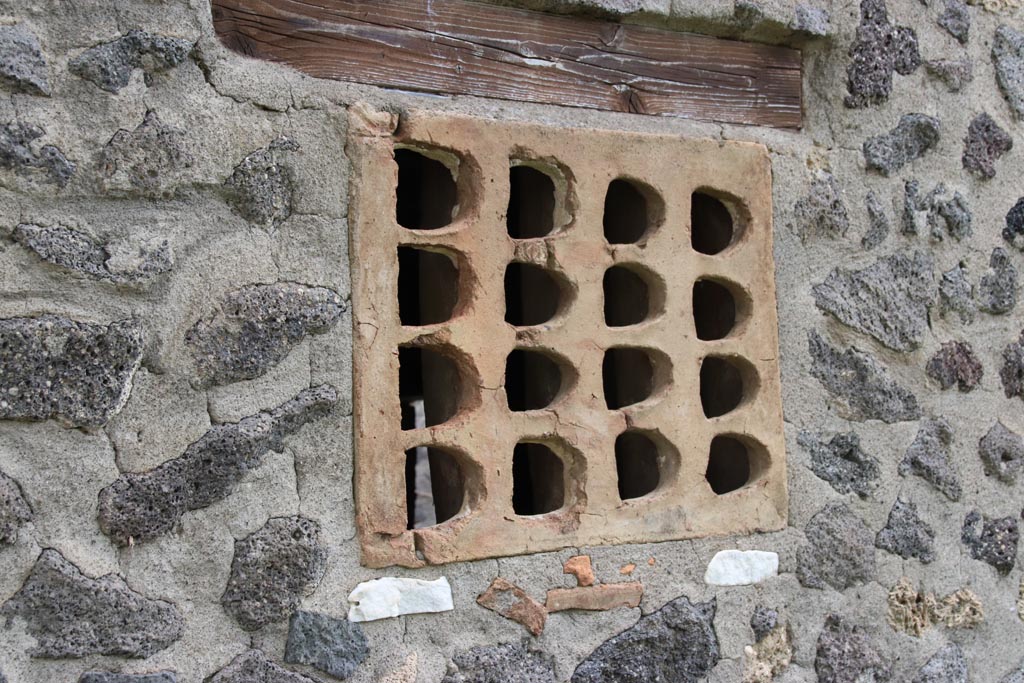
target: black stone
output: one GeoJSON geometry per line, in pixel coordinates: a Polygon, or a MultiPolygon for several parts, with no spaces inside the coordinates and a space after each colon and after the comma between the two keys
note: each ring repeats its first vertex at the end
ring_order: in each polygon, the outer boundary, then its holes
{"type": "Polygon", "coordinates": [[[1006,25],[1001,25],[997,28],[992,45],[992,57],[995,68],[997,81],[1004,96],[1017,119],[1024,119],[1024,34],[1014,30],[1006,25]]]}
{"type": "Polygon", "coordinates": [[[1000,247],[996,247],[990,257],[989,268],[981,279],[978,289],[979,308],[983,311],[996,315],[1008,313],[1014,309],[1017,301],[1017,286],[1018,276],[1007,251],[1000,247]]]}
{"type": "Polygon", "coordinates": [[[33,518],[32,508],[24,496],[20,484],[0,470],[0,546],[16,543],[19,528],[33,518]]]}
{"type": "Polygon", "coordinates": [[[883,102],[888,98],[892,90],[893,72],[907,75],[913,72],[921,63],[916,33],[911,28],[891,25],[888,16],[885,0],[862,0],[860,7],[860,23],[856,32],[856,37],[849,53],[851,61],[847,69],[849,95],[843,101],[848,108],[860,108],[883,102]]]}
{"type": "Polygon", "coordinates": [[[812,182],[809,194],[795,203],[793,209],[794,229],[802,241],[822,236],[834,239],[844,236],[849,228],[849,216],[836,179],[831,173],[820,171],[812,182]]]}
{"type": "Polygon", "coordinates": [[[532,649],[521,643],[504,643],[492,646],[481,646],[457,653],[452,657],[452,665],[441,683],[556,683],[553,657],[532,649]]]}
{"type": "Polygon", "coordinates": [[[960,647],[954,643],[949,643],[936,652],[919,671],[911,683],[968,683],[969,679],[967,662],[960,647]]]}
{"type": "Polygon", "coordinates": [[[185,132],[164,124],[154,110],[148,110],[140,124],[134,130],[119,129],[104,147],[100,155],[100,171],[108,190],[154,198],[165,198],[173,196],[194,161],[187,147],[185,132]]]}
{"type": "Polygon", "coordinates": [[[962,164],[965,169],[985,179],[993,178],[996,174],[995,163],[999,158],[1013,147],[1013,141],[1009,134],[1001,128],[997,124],[987,113],[981,113],[974,118],[969,125],[962,159],[962,164]]]}
{"type": "Polygon", "coordinates": [[[953,432],[948,422],[940,418],[929,418],[922,421],[918,432],[899,465],[898,471],[901,476],[912,474],[922,477],[951,500],[958,501],[963,493],[959,477],[954,465],[951,450],[953,432]]]}
{"type": "Polygon", "coordinates": [[[912,503],[897,499],[890,511],[886,526],[875,536],[875,546],[906,559],[914,557],[926,564],[935,560],[934,545],[935,530],[920,518],[916,506],[912,503]]]}
{"type": "Polygon", "coordinates": [[[852,418],[861,420],[878,419],[888,423],[918,419],[922,413],[916,398],[910,391],[898,384],[875,358],[855,348],[840,351],[826,343],[816,331],[810,330],[809,335],[809,350],[812,361],[811,373],[831,393],[846,403],[853,414],[852,418]]]}
{"type": "Polygon", "coordinates": [[[867,498],[878,484],[880,472],[879,461],[861,448],[859,436],[853,432],[834,435],[829,442],[824,442],[810,432],[802,431],[798,434],[798,444],[811,454],[811,469],[815,475],[826,481],[839,493],[855,493],[863,498],[867,498]]]}
{"type": "Polygon", "coordinates": [[[1003,238],[1018,250],[1024,251],[1024,197],[1021,197],[1006,215],[1005,226],[1002,232],[1003,238]]]}
{"type": "Polygon", "coordinates": [[[0,26],[0,83],[15,91],[38,95],[51,95],[47,77],[47,65],[37,37],[27,26],[21,23],[7,26],[0,26]]]}
{"type": "Polygon", "coordinates": [[[13,240],[35,253],[42,261],[97,279],[122,284],[138,282],[169,271],[173,265],[167,241],[155,250],[140,253],[140,261],[134,269],[127,272],[112,270],[109,263],[111,255],[105,244],[100,244],[82,232],[62,227],[47,227],[30,224],[19,224],[12,233],[13,240]]]}
{"type": "Polygon", "coordinates": [[[861,240],[862,247],[869,250],[875,248],[885,240],[891,229],[890,222],[882,203],[874,191],[870,191],[866,197],[866,204],[869,220],[869,228],[861,240]]]}
{"type": "Polygon", "coordinates": [[[871,636],[861,627],[850,622],[838,614],[829,614],[817,642],[816,649],[815,668],[819,683],[884,683],[890,680],[892,675],[891,666],[882,655],[871,636]]]}
{"type": "MultiPolygon", "coordinates": [[[[226,589],[221,599],[224,609],[247,630],[255,630],[273,622],[281,621],[297,608],[302,597],[312,592],[322,577],[326,568],[327,551],[320,543],[320,526],[315,521],[302,517],[271,518],[263,527],[244,539],[235,542],[234,556],[226,589]]],[[[354,643],[357,636],[351,634],[354,643]]]]}
{"type": "Polygon", "coordinates": [[[174,605],[166,601],[147,598],[128,587],[120,576],[108,575],[95,579],[88,577],[55,550],[45,549],[40,555],[24,584],[0,609],[0,614],[9,622],[15,617],[23,619],[29,634],[37,641],[29,653],[32,657],[55,658],[76,658],[95,654],[145,658],[165,649],[181,638],[184,630],[184,619],[174,605]]]}
{"type": "Polygon", "coordinates": [[[263,456],[269,451],[282,452],[284,439],[307,423],[326,415],[337,401],[337,391],[328,385],[305,390],[272,411],[258,413],[236,423],[215,426],[187,448],[184,454],[146,472],[125,474],[100,491],[98,508],[100,529],[120,546],[153,538],[171,530],[185,512],[206,507],[230,495],[236,483],[249,471],[259,466],[263,456]]]}
{"type": "Polygon", "coordinates": [[[755,637],[758,642],[764,639],[778,624],[778,614],[776,610],[768,608],[759,604],[755,609],[751,617],[750,625],[755,637]]]}
{"type": "Polygon", "coordinates": [[[635,625],[606,641],[579,664],[571,678],[571,683],[648,683],[652,681],[663,683],[694,683],[705,679],[718,662],[721,654],[713,623],[716,610],[716,599],[701,603],[693,603],[684,596],[670,602],[655,612],[641,617],[635,625]]]}
{"type": "Polygon", "coordinates": [[[943,273],[940,280],[940,313],[944,318],[947,313],[957,313],[962,323],[970,323],[975,319],[977,308],[974,295],[974,288],[969,279],[967,271],[962,263],[950,270],[943,273]]]}
{"type": "Polygon", "coordinates": [[[112,41],[95,46],[69,61],[68,67],[70,72],[93,83],[105,91],[116,93],[129,84],[132,72],[138,68],[144,69],[147,85],[154,74],[167,71],[183,63],[192,51],[192,44],[185,40],[150,33],[135,29],[112,41]]]}
{"type": "Polygon", "coordinates": [[[1005,427],[1000,420],[979,440],[979,452],[986,476],[995,476],[1000,480],[1009,484],[1014,484],[1021,469],[1024,464],[1024,438],[1005,427]]]}
{"type": "Polygon", "coordinates": [[[1000,371],[1000,376],[1006,398],[1018,396],[1024,398],[1024,331],[1022,331],[1020,338],[1017,342],[1012,343],[1005,347],[1003,353],[1003,365],[1000,371]]]}
{"type": "Polygon", "coordinates": [[[949,389],[956,384],[960,392],[969,392],[979,384],[983,376],[983,368],[969,343],[963,342],[946,342],[940,349],[928,362],[926,366],[926,372],[929,376],[938,381],[943,390],[949,389]]]}
{"type": "Polygon", "coordinates": [[[913,113],[902,116],[897,126],[888,133],[868,139],[863,146],[863,152],[868,168],[879,171],[883,175],[888,176],[902,168],[907,164],[921,157],[938,143],[940,136],[940,124],[938,119],[924,114],[913,113]]]}
{"type": "Polygon", "coordinates": [[[78,683],[177,683],[177,676],[175,672],[169,671],[162,671],[153,673],[139,674],[129,674],[105,672],[87,672],[80,677],[78,683]]]}
{"type": "Polygon", "coordinates": [[[291,615],[284,662],[309,665],[334,677],[344,679],[351,675],[369,654],[368,641],[360,625],[345,619],[337,619],[324,614],[299,610],[291,615]]]}
{"type": "Polygon", "coordinates": [[[968,8],[961,0],[946,0],[944,9],[936,22],[959,42],[964,45],[968,42],[971,19],[968,8]]]}
{"type": "Polygon", "coordinates": [[[1015,565],[1019,535],[1018,521],[1013,517],[991,519],[976,511],[972,511],[966,515],[962,531],[961,540],[968,548],[972,558],[988,563],[1003,575],[1008,574],[1015,565]]]}
{"type": "Polygon", "coordinates": [[[845,504],[833,502],[827,505],[812,517],[804,531],[809,544],[797,550],[797,577],[802,585],[814,588],[823,588],[827,586],[840,590],[872,580],[875,573],[875,553],[872,534],[865,524],[845,504]]]}
{"type": "Polygon", "coordinates": [[[32,145],[33,141],[43,136],[45,132],[41,127],[21,122],[11,122],[0,126],[0,169],[10,170],[21,176],[34,177],[40,173],[44,182],[55,184],[62,188],[68,184],[76,169],[76,165],[66,157],[60,149],[52,145],[44,145],[35,150],[32,145]]]}
{"type": "Polygon", "coordinates": [[[291,166],[282,161],[283,153],[297,151],[300,146],[289,138],[281,137],[274,141],[266,148],[255,151],[244,158],[225,182],[228,203],[234,211],[251,223],[269,229],[276,228],[291,215],[295,180],[291,166]]]}
{"type": "Polygon", "coordinates": [[[286,669],[269,660],[264,653],[258,650],[250,650],[239,655],[226,666],[208,679],[205,683],[317,683],[316,680],[286,669]]]}

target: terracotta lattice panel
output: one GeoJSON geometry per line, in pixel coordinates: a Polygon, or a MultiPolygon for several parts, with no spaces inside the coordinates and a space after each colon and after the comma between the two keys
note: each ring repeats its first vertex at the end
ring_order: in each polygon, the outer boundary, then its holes
{"type": "Polygon", "coordinates": [[[354,327],[355,473],[356,519],[366,566],[413,566],[553,550],[569,546],[659,541],[777,529],[786,525],[787,503],[772,246],[770,161],[762,145],[584,129],[569,129],[415,112],[401,117],[354,106],[347,148],[353,163],[351,222],[354,327]],[[414,519],[432,495],[435,518],[414,519]]]}

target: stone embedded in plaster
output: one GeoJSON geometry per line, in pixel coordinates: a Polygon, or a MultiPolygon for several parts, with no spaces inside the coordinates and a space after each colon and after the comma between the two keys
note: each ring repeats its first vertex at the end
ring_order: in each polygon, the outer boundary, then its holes
{"type": "Polygon", "coordinates": [[[51,92],[47,77],[47,64],[37,37],[23,22],[11,25],[0,27],[0,83],[17,92],[49,96],[51,92]]]}
{"type": "Polygon", "coordinates": [[[18,225],[12,233],[12,239],[33,252],[43,261],[97,279],[123,284],[139,282],[170,271],[174,265],[167,240],[163,240],[151,248],[147,246],[136,247],[135,257],[127,268],[111,252],[111,245],[98,242],[84,233],[59,226],[50,227],[23,223],[18,225]]]}
{"type": "Polygon", "coordinates": [[[937,597],[934,593],[917,590],[905,575],[888,591],[886,620],[895,631],[907,633],[916,637],[936,623],[950,629],[971,629],[984,622],[984,613],[979,598],[967,588],[962,588],[942,598],[937,597]]]}
{"type": "Polygon", "coordinates": [[[891,665],[883,655],[874,640],[865,629],[837,613],[827,614],[823,628],[817,640],[814,667],[817,674],[819,683],[859,683],[863,681],[871,681],[875,683],[883,683],[890,680],[892,675],[891,665]]]}
{"type": "Polygon", "coordinates": [[[284,437],[293,434],[304,425],[329,413],[338,400],[337,390],[326,384],[302,392],[273,410],[258,413],[233,424],[216,425],[188,447],[183,455],[145,472],[125,474],[99,492],[98,516],[101,530],[120,546],[150,539],[170,531],[186,511],[201,509],[229,496],[246,473],[258,467],[267,451],[282,452],[284,437]]]}
{"type": "Polygon", "coordinates": [[[33,518],[33,510],[24,495],[18,482],[8,476],[0,470],[0,546],[14,544],[18,537],[18,529],[33,518]]]}
{"type": "Polygon", "coordinates": [[[983,376],[983,368],[970,344],[966,342],[945,342],[940,349],[926,364],[926,374],[938,382],[944,391],[956,385],[960,392],[969,392],[979,384],[983,376]]]}
{"type": "Polygon", "coordinates": [[[863,145],[863,152],[868,169],[878,170],[883,176],[889,176],[923,155],[938,143],[940,136],[940,123],[938,119],[921,113],[910,113],[902,116],[897,126],[886,134],[868,139],[863,145]]]}
{"type": "Polygon", "coordinates": [[[350,621],[357,622],[370,621],[410,614],[431,613],[450,611],[454,609],[451,587],[444,576],[431,581],[418,579],[386,577],[359,583],[348,596],[349,608],[348,617],[350,621]]]}
{"type": "Polygon", "coordinates": [[[897,498],[890,510],[886,524],[875,537],[875,546],[906,559],[914,557],[926,564],[931,563],[935,558],[934,544],[935,532],[919,515],[916,506],[911,502],[897,498]]]}
{"type": "Polygon", "coordinates": [[[318,683],[316,680],[288,670],[269,660],[261,650],[250,650],[235,657],[230,663],[208,679],[205,683],[318,683]]]}
{"type": "Polygon", "coordinates": [[[937,241],[941,241],[948,235],[956,240],[961,241],[972,234],[973,215],[964,196],[959,191],[955,191],[952,196],[945,200],[937,195],[946,193],[945,186],[940,183],[935,190],[936,195],[932,202],[928,217],[928,223],[930,230],[930,236],[937,241]]]}
{"type": "Polygon", "coordinates": [[[480,646],[456,653],[452,658],[452,664],[441,683],[556,683],[554,658],[542,652],[530,649],[523,643],[503,643],[492,646],[480,646]]]}
{"type": "Polygon", "coordinates": [[[849,216],[837,180],[832,174],[825,171],[818,171],[811,185],[809,194],[795,202],[793,209],[794,230],[803,242],[819,237],[826,237],[834,239],[844,236],[849,228],[849,216]]]}
{"type": "Polygon", "coordinates": [[[614,583],[584,587],[548,589],[545,604],[546,610],[551,613],[569,610],[604,611],[623,607],[632,608],[638,607],[643,596],[643,585],[638,582],[614,583]]]}
{"type": "Polygon", "coordinates": [[[1018,396],[1024,399],[1024,330],[1022,330],[1019,340],[1006,346],[1003,351],[1003,364],[1000,370],[1000,376],[1006,398],[1018,396]]]}
{"type": "Polygon", "coordinates": [[[874,191],[869,191],[866,197],[866,205],[869,221],[869,227],[861,241],[862,247],[868,250],[874,249],[886,239],[891,229],[890,222],[882,202],[874,191]]]}
{"type": "Polygon", "coordinates": [[[33,178],[41,175],[43,182],[54,184],[61,188],[66,186],[75,172],[76,164],[68,159],[60,149],[50,144],[39,146],[32,143],[45,135],[44,129],[32,124],[15,121],[0,125],[0,169],[5,169],[13,172],[17,175],[33,178]]]}
{"type": "Polygon", "coordinates": [[[1024,34],[1014,30],[1009,25],[1000,25],[997,29],[992,44],[992,58],[995,68],[997,82],[1008,104],[1018,120],[1024,119],[1024,34]]]}
{"type": "Polygon", "coordinates": [[[485,592],[476,597],[478,604],[524,626],[532,635],[539,636],[543,630],[547,619],[547,611],[543,605],[535,600],[519,587],[502,578],[498,577],[494,579],[485,592]]]}
{"type": "Polygon", "coordinates": [[[988,563],[1002,575],[1008,574],[1015,566],[1019,534],[1018,520],[1013,517],[991,518],[976,511],[972,511],[966,515],[960,540],[967,546],[972,558],[988,563]]]}
{"type": "Polygon", "coordinates": [[[750,626],[754,634],[756,642],[762,640],[773,630],[778,626],[778,611],[761,605],[757,605],[753,611],[750,622],[750,626]]]}
{"type": "Polygon", "coordinates": [[[824,507],[812,517],[805,528],[805,533],[808,543],[797,551],[797,577],[802,585],[814,588],[824,588],[828,586],[840,591],[852,586],[868,582],[875,577],[875,551],[873,543],[873,535],[863,521],[852,512],[845,504],[834,502],[824,507]]]}
{"type": "Polygon", "coordinates": [[[301,598],[312,593],[326,571],[327,550],[320,541],[320,524],[303,516],[270,518],[263,527],[246,537],[235,542],[233,559],[226,588],[221,598],[222,607],[245,629],[250,631],[284,619],[299,606],[301,598]]]}
{"type": "Polygon", "coordinates": [[[939,650],[923,665],[911,683],[968,683],[968,669],[966,660],[960,647],[954,643],[948,643],[939,650]]]}
{"type": "Polygon", "coordinates": [[[926,480],[951,500],[958,501],[962,493],[960,477],[954,464],[951,448],[954,436],[950,424],[942,418],[927,418],[921,421],[918,433],[899,464],[898,471],[901,476],[916,475],[926,480]]]}
{"type": "Polygon", "coordinates": [[[88,323],[51,315],[34,318],[0,318],[0,419],[33,420],[55,419],[75,427],[100,427],[124,406],[130,393],[132,378],[140,363],[143,349],[142,330],[135,321],[126,319],[105,325],[88,323]]]}
{"type": "Polygon", "coordinates": [[[961,323],[967,324],[973,322],[976,316],[977,306],[975,301],[974,288],[969,279],[967,271],[963,264],[959,264],[941,275],[939,287],[939,312],[943,318],[949,313],[956,313],[960,319],[961,323]]]}
{"type": "Polygon", "coordinates": [[[192,43],[183,39],[156,34],[134,29],[114,40],[100,44],[87,50],[69,61],[67,70],[110,93],[116,93],[128,85],[134,69],[143,69],[146,85],[150,84],[154,74],[168,71],[184,62],[192,51],[192,43]]]}
{"type": "Polygon", "coordinates": [[[896,382],[885,368],[872,356],[854,347],[841,351],[829,345],[815,330],[810,330],[808,337],[809,352],[812,360],[811,373],[830,393],[844,402],[850,410],[852,419],[863,420],[877,419],[889,423],[919,419],[921,410],[915,395],[896,382]]]}
{"type": "Polygon", "coordinates": [[[721,586],[732,586],[751,585],[759,583],[778,575],[779,559],[778,554],[774,552],[752,550],[748,551],[731,549],[717,552],[708,565],[704,577],[705,584],[721,586]]]}
{"type": "Polygon", "coordinates": [[[224,183],[228,203],[234,211],[251,223],[269,230],[275,229],[291,215],[295,184],[294,174],[291,166],[285,162],[285,153],[299,151],[299,144],[282,135],[266,147],[253,152],[243,159],[224,183]]]}
{"type": "Polygon", "coordinates": [[[37,642],[28,652],[32,657],[51,658],[75,658],[98,654],[140,658],[145,658],[165,649],[180,639],[184,631],[184,618],[172,603],[146,597],[128,587],[123,578],[111,574],[94,579],[87,576],[54,549],[44,549],[22,586],[0,609],[0,615],[9,621],[16,617],[24,620],[28,632],[37,642]]]}
{"type": "Polygon", "coordinates": [[[981,278],[978,288],[979,309],[995,315],[1008,313],[1015,308],[1017,301],[1018,275],[1009,255],[1002,247],[996,247],[990,257],[989,268],[981,278]]]}
{"type": "Polygon", "coordinates": [[[563,573],[575,576],[578,586],[590,586],[594,584],[595,580],[590,556],[586,555],[579,555],[568,558],[563,566],[563,573]]]}
{"type": "Polygon", "coordinates": [[[319,613],[297,610],[291,616],[284,661],[288,663],[309,665],[333,677],[343,679],[351,676],[369,654],[368,641],[362,629],[358,624],[319,613]]]}
{"type": "Polygon", "coordinates": [[[962,157],[962,167],[984,179],[994,178],[996,174],[995,162],[1002,156],[1013,148],[1013,138],[995,122],[988,114],[983,112],[975,117],[969,125],[962,157]]]}
{"type": "Polygon", "coordinates": [[[814,37],[824,37],[832,34],[831,17],[828,10],[801,3],[795,7],[793,18],[789,26],[794,30],[814,37]]]}
{"type": "Polygon", "coordinates": [[[99,156],[99,164],[103,187],[108,191],[123,194],[136,194],[149,198],[169,198],[186,182],[194,160],[188,149],[185,132],[163,123],[154,110],[147,110],[142,121],[134,130],[119,129],[104,147],[99,156]]]}
{"type": "Polygon", "coordinates": [[[915,236],[923,232],[928,222],[928,217],[931,207],[931,199],[938,189],[934,190],[931,194],[922,196],[920,182],[914,178],[904,183],[904,193],[901,234],[909,236],[915,236]]]}
{"type": "Polygon", "coordinates": [[[92,671],[85,673],[79,678],[78,683],[177,683],[177,676],[175,671],[163,671],[150,673],[134,674],[92,671]]]}
{"type": "Polygon", "coordinates": [[[635,625],[606,641],[580,663],[571,677],[571,683],[622,683],[626,681],[660,681],[664,683],[695,683],[704,679],[719,661],[721,654],[718,638],[713,624],[717,605],[715,598],[703,603],[692,603],[685,595],[672,601],[653,613],[642,616],[635,625]]]}
{"type": "Polygon", "coordinates": [[[920,345],[928,326],[928,312],[935,299],[932,258],[924,252],[915,251],[912,256],[896,254],[882,258],[863,270],[851,271],[841,268],[834,269],[823,283],[814,286],[813,291],[816,305],[845,324],[876,339],[886,346],[898,351],[910,351],[920,345]]]}
{"type": "Polygon", "coordinates": [[[903,26],[895,26],[890,23],[885,0],[862,0],[860,4],[860,23],[856,31],[856,38],[849,51],[851,61],[847,69],[847,87],[849,94],[843,102],[847,108],[862,108],[883,102],[891,95],[894,71],[902,75],[909,75],[921,64],[917,36],[913,29],[903,26]]]}
{"type": "Polygon", "coordinates": [[[1013,671],[1009,673],[1003,678],[1000,681],[1000,683],[1024,683],[1024,660],[1022,660],[1018,667],[1013,671]]]}
{"type": "Polygon", "coordinates": [[[1024,439],[1018,434],[1010,430],[997,420],[996,424],[979,440],[979,452],[986,476],[995,476],[1000,480],[1009,484],[1014,484],[1021,469],[1024,464],[1024,439]]]}
{"type": "Polygon", "coordinates": [[[959,92],[969,83],[973,80],[973,66],[971,60],[966,56],[959,59],[945,59],[931,60],[924,62],[928,74],[943,83],[950,92],[959,92]]]}
{"type": "Polygon", "coordinates": [[[967,6],[960,0],[945,0],[945,6],[943,12],[938,16],[937,24],[943,28],[960,43],[965,45],[968,41],[971,23],[971,18],[967,6]]]}
{"type": "Polygon", "coordinates": [[[346,305],[338,293],[331,289],[290,282],[248,285],[228,293],[221,299],[218,312],[197,322],[185,335],[185,342],[196,364],[199,386],[207,387],[260,377],[286,357],[292,349],[310,335],[323,333],[332,328],[346,309],[346,305]]]}
{"type": "Polygon", "coordinates": [[[1024,251],[1024,196],[1022,196],[1008,212],[1005,221],[1005,226],[1002,231],[1003,239],[1020,251],[1024,251]]]}
{"type": "Polygon", "coordinates": [[[839,493],[854,493],[866,499],[877,486],[880,474],[879,461],[861,448],[859,436],[853,432],[835,435],[827,443],[811,432],[801,430],[797,437],[797,443],[811,454],[811,469],[814,474],[828,483],[839,493]]]}
{"type": "Polygon", "coordinates": [[[744,648],[745,662],[743,676],[743,683],[772,683],[778,675],[792,663],[794,651],[787,625],[782,624],[775,627],[755,643],[744,648]]]}

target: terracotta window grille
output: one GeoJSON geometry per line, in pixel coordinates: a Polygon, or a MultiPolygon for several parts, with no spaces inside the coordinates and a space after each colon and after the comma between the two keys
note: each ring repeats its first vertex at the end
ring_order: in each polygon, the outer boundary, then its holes
{"type": "Polygon", "coordinates": [[[777,529],[785,526],[787,507],[772,244],[770,161],[762,145],[597,130],[558,128],[421,112],[396,117],[357,106],[351,117],[348,151],[353,163],[351,237],[353,273],[356,521],[366,566],[415,566],[601,544],[659,541],[777,529]]]}

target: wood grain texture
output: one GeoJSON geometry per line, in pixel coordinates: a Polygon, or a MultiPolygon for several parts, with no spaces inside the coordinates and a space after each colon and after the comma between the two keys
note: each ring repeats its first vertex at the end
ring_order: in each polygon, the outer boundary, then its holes
{"type": "Polygon", "coordinates": [[[284,63],[312,76],[414,91],[477,96],[606,110],[788,128],[801,127],[801,56],[798,50],[480,4],[458,0],[212,0],[214,27],[224,45],[247,56],[284,63]]]}

